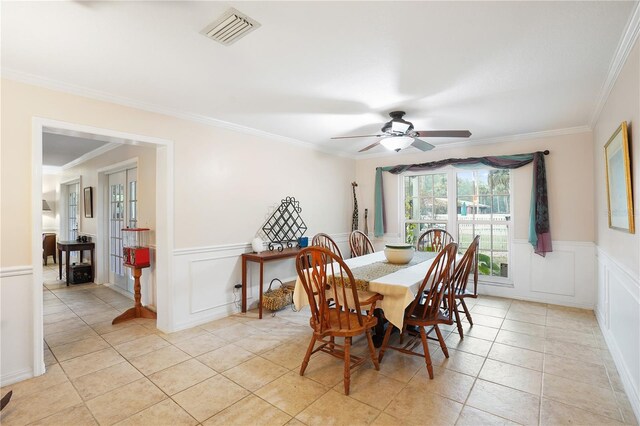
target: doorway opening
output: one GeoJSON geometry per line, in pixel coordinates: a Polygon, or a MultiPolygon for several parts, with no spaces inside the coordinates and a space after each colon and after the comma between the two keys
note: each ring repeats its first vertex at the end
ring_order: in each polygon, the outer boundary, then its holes
{"type": "MultiPolygon", "coordinates": [[[[51,134],[102,141],[125,149],[144,148],[151,149],[155,152],[153,176],[145,176],[146,181],[153,180],[153,206],[155,245],[155,260],[157,327],[164,331],[172,331],[171,286],[171,263],[173,247],[173,142],[168,140],[40,118],[33,118],[32,159],[33,180],[32,185],[32,223],[34,231],[32,238],[32,254],[34,275],[33,288],[34,317],[33,322],[33,371],[35,377],[44,373],[43,314],[42,286],[43,278],[42,251],[43,216],[42,212],[43,178],[43,141],[45,134],[51,134]]],[[[104,167],[91,180],[80,177],[76,180],[66,178],[59,186],[59,235],[65,240],[73,240],[81,235],[91,234],[91,225],[83,229],[83,224],[89,224],[94,220],[96,255],[99,266],[93,280],[97,283],[103,283],[108,280],[108,258],[110,239],[108,215],[109,211],[108,184],[103,181],[109,176],[104,167]],[[82,211],[88,210],[86,204],[82,207],[82,194],[86,187],[93,187],[95,204],[90,215],[82,211]]],[[[113,206],[117,209],[116,216],[122,215],[125,225],[137,224],[140,217],[138,209],[139,184],[137,167],[125,168],[122,191],[118,196],[122,196],[122,204],[113,206]]],[[[89,158],[79,158],[77,164],[85,162],[89,158]]],[[[112,230],[121,225],[114,222],[112,230]]]]}

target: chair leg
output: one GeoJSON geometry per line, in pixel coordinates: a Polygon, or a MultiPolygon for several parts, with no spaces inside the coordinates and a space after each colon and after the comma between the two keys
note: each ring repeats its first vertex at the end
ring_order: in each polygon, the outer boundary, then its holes
{"type": "Polygon", "coordinates": [[[399,339],[399,343],[402,344],[403,344],[403,342],[404,336],[407,331],[407,325],[405,324],[404,323],[402,328],[399,328],[399,334],[400,332],[399,339]]]}
{"type": "Polygon", "coordinates": [[[305,371],[309,361],[311,355],[315,345],[316,340],[316,336],[314,334],[312,337],[306,353],[303,362],[301,366],[300,373],[301,376],[304,375],[304,371],[305,371]]]}
{"type": "Polygon", "coordinates": [[[471,326],[473,326],[473,322],[468,308],[467,307],[465,302],[464,299],[460,299],[462,305],[467,319],[471,326]]]}
{"type": "Polygon", "coordinates": [[[345,395],[349,395],[350,379],[350,350],[352,337],[345,337],[344,348],[344,385],[345,395]]]}
{"type": "Polygon", "coordinates": [[[442,350],[446,358],[449,358],[448,350],[438,326],[437,323],[434,327],[442,350]]]}
{"type": "Polygon", "coordinates": [[[374,366],[376,370],[379,370],[379,363],[375,352],[375,348],[373,342],[370,329],[366,329],[366,335],[368,342],[369,349],[371,358],[373,362],[374,366]]]}
{"type": "Polygon", "coordinates": [[[463,333],[463,329],[461,323],[460,314],[458,310],[457,306],[456,304],[453,308],[454,310],[455,318],[459,335],[462,340],[464,338],[463,333]]]}
{"type": "Polygon", "coordinates": [[[390,323],[389,323],[383,339],[383,340],[378,357],[378,361],[381,362],[382,358],[383,360],[384,353],[388,344],[393,327],[394,326],[390,323]]]}
{"type": "Polygon", "coordinates": [[[424,356],[427,368],[428,374],[430,379],[434,378],[432,363],[428,346],[427,338],[426,333],[423,327],[419,327],[419,330],[422,342],[424,352],[424,356]]]}

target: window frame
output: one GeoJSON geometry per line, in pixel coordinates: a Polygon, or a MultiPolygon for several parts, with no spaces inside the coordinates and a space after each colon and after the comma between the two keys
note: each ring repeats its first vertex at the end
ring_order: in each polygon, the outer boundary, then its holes
{"type": "MultiPolygon", "coordinates": [[[[406,241],[406,223],[404,202],[405,192],[405,177],[410,176],[417,176],[435,174],[446,174],[447,178],[447,220],[446,227],[447,231],[453,235],[455,240],[459,241],[459,231],[458,227],[459,223],[478,223],[495,224],[495,221],[458,221],[457,214],[457,173],[466,170],[456,168],[452,166],[447,166],[442,168],[425,172],[406,172],[399,174],[399,197],[398,201],[399,211],[399,228],[402,241],[406,241]]],[[[509,236],[507,243],[507,251],[509,258],[509,276],[505,277],[486,275],[479,275],[479,282],[483,284],[502,286],[513,287],[514,264],[513,247],[515,223],[513,183],[514,171],[509,169],[509,202],[510,220],[499,223],[502,224],[507,224],[509,236]]],[[[495,168],[489,167],[480,167],[467,170],[496,170],[495,168]]],[[[409,219],[409,223],[415,223],[415,222],[409,219]]]]}

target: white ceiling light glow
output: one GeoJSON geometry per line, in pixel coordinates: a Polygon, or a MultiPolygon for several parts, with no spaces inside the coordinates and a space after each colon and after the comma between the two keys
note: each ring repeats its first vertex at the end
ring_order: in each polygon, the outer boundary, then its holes
{"type": "Polygon", "coordinates": [[[383,146],[389,150],[397,152],[410,146],[413,142],[413,138],[406,136],[396,136],[394,137],[388,137],[381,140],[380,142],[383,146]]]}

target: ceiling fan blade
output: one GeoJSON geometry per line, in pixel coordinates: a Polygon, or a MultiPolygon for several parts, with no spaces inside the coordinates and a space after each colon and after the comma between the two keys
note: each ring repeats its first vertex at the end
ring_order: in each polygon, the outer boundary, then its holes
{"type": "Polygon", "coordinates": [[[422,137],[454,137],[467,138],[471,136],[471,132],[467,130],[436,130],[432,131],[418,131],[414,132],[415,136],[422,137]]]}
{"type": "Polygon", "coordinates": [[[422,151],[428,151],[433,149],[434,147],[435,146],[419,139],[414,138],[414,139],[411,145],[412,146],[422,151]]]}
{"type": "Polygon", "coordinates": [[[377,141],[360,150],[357,152],[363,152],[375,147],[376,146],[380,144],[380,141],[377,141]]]}
{"type": "Polygon", "coordinates": [[[377,135],[365,135],[351,136],[347,136],[333,137],[330,139],[342,139],[353,138],[372,137],[379,137],[384,136],[379,134],[377,135]]]}

